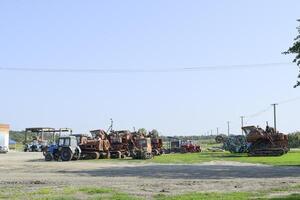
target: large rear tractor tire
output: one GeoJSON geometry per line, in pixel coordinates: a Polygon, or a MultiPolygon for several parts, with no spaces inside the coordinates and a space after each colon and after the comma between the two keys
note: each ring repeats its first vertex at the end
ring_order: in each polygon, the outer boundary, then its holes
{"type": "Polygon", "coordinates": [[[73,154],[70,149],[66,148],[62,149],[61,153],[60,157],[61,155],[61,160],[64,161],[71,161],[73,157],[73,154]]]}

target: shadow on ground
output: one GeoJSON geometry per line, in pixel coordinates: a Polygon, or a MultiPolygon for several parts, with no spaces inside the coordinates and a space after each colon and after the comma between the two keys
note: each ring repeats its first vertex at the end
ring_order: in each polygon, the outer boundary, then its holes
{"type": "Polygon", "coordinates": [[[69,170],[57,171],[63,173],[69,173],[86,176],[103,177],[133,177],[150,178],[179,179],[218,179],[251,178],[275,178],[300,177],[300,168],[296,167],[284,167],[262,166],[244,166],[222,165],[148,165],[144,166],[116,167],[99,169],[87,170],[69,170]]]}

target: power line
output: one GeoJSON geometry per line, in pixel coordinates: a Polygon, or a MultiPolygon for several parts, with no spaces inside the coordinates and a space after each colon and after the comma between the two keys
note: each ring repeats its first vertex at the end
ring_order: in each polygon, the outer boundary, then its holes
{"type": "Polygon", "coordinates": [[[200,66],[194,66],[186,67],[186,66],[170,68],[153,68],[149,69],[129,68],[77,68],[71,67],[73,68],[67,68],[53,67],[51,68],[43,66],[37,67],[36,68],[32,67],[16,67],[0,66],[0,71],[12,71],[35,72],[62,72],[67,73],[65,72],[76,73],[137,73],[170,72],[183,72],[206,71],[228,70],[245,69],[261,68],[272,67],[277,67],[281,66],[292,65],[292,63],[262,63],[260,64],[253,64],[231,65],[222,65],[200,66]]]}
{"type": "Polygon", "coordinates": [[[252,118],[253,118],[258,116],[268,111],[271,107],[272,106],[268,106],[268,107],[253,114],[244,116],[244,118],[249,118],[247,119],[252,118]]]}
{"type": "Polygon", "coordinates": [[[300,97],[295,97],[293,98],[292,98],[278,102],[278,104],[284,104],[289,103],[295,101],[300,100],[300,97]]]}

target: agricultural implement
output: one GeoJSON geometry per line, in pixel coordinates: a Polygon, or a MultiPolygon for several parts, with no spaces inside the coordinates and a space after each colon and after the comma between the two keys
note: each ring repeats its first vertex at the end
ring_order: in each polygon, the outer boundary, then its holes
{"type": "Polygon", "coordinates": [[[201,152],[201,150],[200,145],[196,145],[195,143],[190,140],[187,141],[183,142],[182,141],[181,148],[181,153],[190,153],[201,152]]]}
{"type": "Polygon", "coordinates": [[[158,135],[153,133],[154,132],[149,132],[148,137],[151,139],[152,153],[155,157],[156,156],[160,155],[164,153],[163,145],[163,141],[158,135]]]}
{"type": "Polygon", "coordinates": [[[275,129],[267,125],[265,131],[261,128],[253,126],[249,126],[245,127],[242,128],[246,135],[247,142],[251,144],[250,145],[248,149],[248,154],[251,156],[280,156],[288,152],[289,151],[288,144],[288,136],[285,134],[275,131],[275,129]]]}
{"type": "Polygon", "coordinates": [[[246,137],[242,135],[232,135],[228,136],[224,135],[218,135],[217,137],[216,135],[215,141],[218,143],[223,143],[223,149],[232,153],[247,153],[248,151],[248,144],[246,140],[246,137]]]}
{"type": "Polygon", "coordinates": [[[132,133],[132,140],[134,145],[132,149],[130,150],[131,154],[131,157],[134,159],[151,159],[153,156],[153,152],[151,138],[141,133],[135,132],[132,133]]]}
{"type": "Polygon", "coordinates": [[[82,153],[82,159],[93,159],[106,158],[110,158],[110,153],[109,151],[110,145],[109,141],[107,137],[107,133],[104,131],[100,129],[96,130],[94,130],[90,131],[93,136],[92,138],[87,136],[81,135],[74,135],[77,139],[78,144],[81,149],[82,153]]]}
{"type": "Polygon", "coordinates": [[[122,130],[118,131],[112,131],[109,133],[108,138],[110,145],[109,151],[110,153],[110,157],[113,158],[123,158],[130,157],[131,155],[131,151],[134,147],[134,142],[132,138],[132,133],[131,135],[130,131],[125,130],[122,130]]]}
{"type": "Polygon", "coordinates": [[[200,145],[196,145],[193,141],[187,140],[188,141],[183,141],[175,137],[168,137],[169,139],[169,146],[167,150],[166,149],[166,153],[192,153],[201,152],[201,148],[200,145]]]}

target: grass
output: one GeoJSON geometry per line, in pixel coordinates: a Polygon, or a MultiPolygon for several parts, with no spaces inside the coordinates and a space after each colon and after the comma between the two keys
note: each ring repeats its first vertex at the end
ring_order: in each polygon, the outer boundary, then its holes
{"type": "Polygon", "coordinates": [[[166,196],[160,195],[156,196],[156,199],[159,200],[209,200],[246,200],[250,198],[250,197],[254,195],[250,193],[238,192],[234,192],[236,193],[192,193],[180,195],[172,196],[166,196]]]}
{"type": "Polygon", "coordinates": [[[300,198],[300,194],[294,193],[295,194],[283,195],[279,195],[276,197],[269,197],[264,195],[260,193],[255,193],[239,192],[236,192],[232,193],[193,193],[180,195],[172,196],[157,195],[155,198],[157,200],[299,200],[300,198]]]}
{"type": "Polygon", "coordinates": [[[0,188],[0,200],[4,199],[27,200],[79,200],[83,199],[90,200],[130,200],[137,200],[139,199],[128,194],[113,190],[109,188],[87,187],[65,187],[61,188],[49,187],[42,187],[44,188],[39,188],[29,192],[28,189],[30,188],[0,188]]]}
{"type": "MultiPolygon", "coordinates": [[[[110,188],[86,187],[65,187],[61,188],[55,187],[47,187],[36,189],[28,193],[28,188],[9,188],[0,188],[0,199],[31,200],[76,200],[143,200],[149,198],[140,198],[124,193],[115,190],[110,188]]],[[[194,192],[185,194],[175,195],[171,195],[157,194],[152,197],[153,200],[246,200],[250,199],[263,200],[296,200],[300,199],[300,184],[292,187],[284,187],[272,189],[267,191],[245,192],[234,192],[226,193],[210,192],[212,193],[204,192],[194,192]]]]}
{"type": "Polygon", "coordinates": [[[152,160],[146,161],[148,162],[161,163],[165,164],[172,163],[184,164],[182,163],[190,164],[207,162],[212,161],[233,161],[240,162],[255,163],[272,165],[285,166],[300,166],[300,151],[296,150],[291,150],[289,153],[282,156],[272,156],[252,157],[245,154],[232,154],[228,152],[204,152],[198,153],[176,154],[168,154],[156,157],[152,160]]]}
{"type": "Polygon", "coordinates": [[[79,190],[78,191],[89,194],[99,194],[112,193],[113,191],[112,189],[104,188],[88,187],[82,187],[84,188],[79,188],[79,190]]]}

